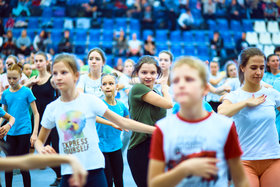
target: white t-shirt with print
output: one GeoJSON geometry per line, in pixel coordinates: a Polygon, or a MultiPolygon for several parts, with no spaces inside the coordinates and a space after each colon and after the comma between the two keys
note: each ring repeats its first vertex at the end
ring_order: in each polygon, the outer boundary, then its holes
{"type": "MultiPolygon", "coordinates": [[[[70,154],[76,157],[81,163],[86,170],[91,170],[105,167],[105,163],[103,155],[100,150],[98,145],[99,141],[95,123],[96,123],[96,115],[103,116],[107,109],[106,104],[101,100],[95,96],[90,94],[80,93],[78,97],[74,100],[69,102],[62,102],[60,98],[59,98],[48,105],[47,106],[45,111],[41,122],[42,126],[48,129],[52,129],[56,126],[58,131],[59,139],[59,150],[60,154],[70,154]]],[[[62,175],[72,174],[71,166],[67,165],[62,165],[62,175]]]]}
{"type": "Polygon", "coordinates": [[[280,158],[280,146],[278,140],[278,136],[275,121],[276,120],[275,107],[278,108],[280,105],[280,92],[276,91],[275,89],[262,87],[259,91],[254,93],[250,93],[245,91],[240,88],[235,91],[231,92],[225,96],[224,100],[228,100],[233,103],[237,103],[245,100],[253,96],[258,97],[262,95],[266,95],[266,101],[260,105],[253,107],[246,107],[241,110],[232,117],[236,125],[237,130],[241,146],[244,153],[242,157],[243,160],[254,160],[273,159],[280,158]]]}
{"type": "Polygon", "coordinates": [[[84,93],[89,93],[94,95],[102,99],[104,98],[104,94],[101,89],[101,78],[100,78],[96,80],[91,79],[88,75],[89,74],[85,74],[81,75],[77,85],[77,88],[83,89],[84,93]]]}

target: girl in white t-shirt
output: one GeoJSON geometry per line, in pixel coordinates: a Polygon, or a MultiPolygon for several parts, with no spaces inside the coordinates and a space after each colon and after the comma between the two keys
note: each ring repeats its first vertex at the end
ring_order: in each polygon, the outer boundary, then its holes
{"type": "Polygon", "coordinates": [[[265,56],[262,51],[257,48],[247,48],[241,52],[240,56],[239,73],[239,77],[242,87],[226,95],[223,102],[219,107],[219,113],[232,117],[235,122],[240,141],[241,146],[244,151],[242,158],[246,173],[249,178],[252,187],[266,186],[273,187],[280,187],[279,177],[280,179],[280,149],[275,122],[276,115],[274,108],[280,109],[280,93],[272,88],[266,88],[260,84],[264,73],[265,65],[265,56]]]}
{"type": "Polygon", "coordinates": [[[180,105],[180,109],[178,113],[164,118],[157,122],[156,129],[153,134],[150,155],[148,180],[149,186],[179,186],[224,187],[228,185],[227,171],[229,166],[235,186],[241,187],[250,187],[244,171],[240,159],[242,153],[233,121],[226,117],[213,112],[209,113],[203,107],[203,99],[209,90],[209,86],[207,83],[207,70],[203,62],[197,59],[188,57],[184,57],[177,61],[174,65],[172,72],[172,85],[175,99],[180,105]]]}
{"type": "MultiPolygon", "coordinates": [[[[86,186],[105,186],[107,185],[104,173],[104,158],[99,148],[98,143],[99,141],[95,126],[96,116],[99,115],[104,117],[123,128],[141,132],[152,133],[154,128],[120,116],[109,110],[105,103],[95,96],[78,92],[76,88],[76,84],[79,78],[79,73],[75,57],[69,54],[60,54],[55,59],[52,65],[53,79],[55,84],[61,95],[58,99],[47,105],[41,122],[42,126],[35,146],[38,152],[44,154],[55,154],[56,152],[49,145],[43,146],[52,128],[57,127],[59,138],[59,146],[61,154],[70,154],[78,158],[78,159],[89,173],[86,186]]],[[[69,179],[72,172],[70,167],[62,164],[62,177],[61,186],[63,187],[68,186],[67,180],[69,179]]]]}

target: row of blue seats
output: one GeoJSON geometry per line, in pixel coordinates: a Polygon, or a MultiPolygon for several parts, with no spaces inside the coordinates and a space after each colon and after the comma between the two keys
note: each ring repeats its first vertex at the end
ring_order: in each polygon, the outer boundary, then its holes
{"type": "MultiPolygon", "coordinates": [[[[157,44],[168,44],[168,40],[172,44],[202,44],[209,45],[209,41],[213,38],[213,31],[195,30],[182,32],[179,30],[169,32],[168,30],[156,30],[155,33],[151,30],[144,30],[141,37],[139,37],[141,33],[139,31],[135,31],[138,37],[144,41],[148,35],[153,35],[157,44]]],[[[106,45],[112,46],[113,36],[113,30],[105,30],[101,31],[100,29],[76,29],[71,31],[70,35],[72,35],[73,40],[75,44],[82,44],[93,43],[97,45],[101,42],[109,43],[106,45]]],[[[232,32],[221,32],[221,36],[224,40],[225,46],[227,48],[232,48],[234,44],[237,40],[241,38],[242,32],[232,32]]],[[[62,39],[63,35],[63,29],[51,29],[46,31],[51,32],[51,38],[53,43],[57,44],[62,39]]],[[[33,40],[36,33],[40,32],[40,30],[32,29],[27,29],[28,36],[33,40]]],[[[22,29],[13,29],[13,33],[16,38],[20,36],[22,29]]],[[[135,32],[131,32],[129,38],[131,38],[131,35],[135,32]]]]}

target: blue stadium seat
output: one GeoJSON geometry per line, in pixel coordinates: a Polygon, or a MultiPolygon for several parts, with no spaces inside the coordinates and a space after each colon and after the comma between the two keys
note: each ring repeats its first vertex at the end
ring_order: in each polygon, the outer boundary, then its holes
{"type": "Polygon", "coordinates": [[[231,20],[230,25],[231,30],[235,32],[239,32],[243,30],[242,26],[240,22],[240,21],[235,20],[231,20]]]}
{"type": "Polygon", "coordinates": [[[114,28],[117,30],[123,29],[125,32],[127,29],[127,19],[125,18],[116,18],[115,21],[114,28]]]}
{"type": "Polygon", "coordinates": [[[175,58],[182,55],[183,53],[182,54],[182,49],[181,45],[175,44],[171,46],[171,51],[174,56],[174,58],[175,58]]]}
{"type": "Polygon", "coordinates": [[[196,52],[195,54],[195,47],[193,45],[189,44],[190,45],[185,45],[184,48],[184,55],[189,56],[195,56],[196,52]]]}
{"type": "Polygon", "coordinates": [[[114,28],[114,23],[113,19],[108,18],[104,18],[103,21],[103,30],[113,30],[114,28]]]}
{"type": "Polygon", "coordinates": [[[101,33],[99,29],[90,29],[89,32],[89,44],[96,45],[94,46],[99,46],[101,33]]]}
{"type": "Polygon", "coordinates": [[[217,27],[219,31],[228,31],[229,29],[228,25],[228,21],[225,19],[217,19],[217,27]]]}
{"type": "Polygon", "coordinates": [[[87,40],[87,29],[77,29],[75,33],[74,39],[74,43],[77,44],[81,44],[81,43],[85,44],[87,40]]]}
{"type": "Polygon", "coordinates": [[[86,45],[81,43],[82,44],[77,44],[73,45],[76,47],[74,47],[75,49],[75,53],[78,54],[85,54],[86,52],[86,45]]]}
{"type": "Polygon", "coordinates": [[[242,22],[243,28],[245,32],[250,32],[254,31],[253,26],[253,24],[251,20],[244,20],[246,19],[242,20],[242,22]]]}
{"type": "Polygon", "coordinates": [[[160,51],[165,50],[169,50],[168,47],[168,45],[166,44],[156,44],[156,48],[157,54],[158,55],[160,51]]]}
{"type": "Polygon", "coordinates": [[[206,45],[198,45],[197,48],[197,55],[200,59],[205,60],[209,59],[209,47],[206,45]]]}
{"type": "Polygon", "coordinates": [[[131,32],[136,30],[137,31],[141,30],[140,29],[140,24],[138,19],[135,19],[131,18],[129,22],[130,22],[130,29],[129,27],[130,31],[131,32]]]}
{"type": "Polygon", "coordinates": [[[44,11],[42,13],[42,17],[40,18],[51,18],[52,16],[52,7],[51,6],[49,7],[45,6],[42,11],[44,11]]]}
{"type": "Polygon", "coordinates": [[[214,31],[217,30],[217,25],[215,21],[214,20],[210,20],[210,18],[207,22],[209,29],[210,30],[214,31]]]}
{"type": "Polygon", "coordinates": [[[54,44],[58,44],[62,38],[63,34],[62,29],[52,29],[51,34],[51,39],[54,44]]]}
{"type": "Polygon", "coordinates": [[[179,30],[175,30],[177,31],[172,31],[170,34],[170,40],[171,44],[175,44],[180,43],[182,42],[181,31],[179,30]]]}
{"type": "Polygon", "coordinates": [[[65,7],[60,7],[56,6],[58,7],[53,7],[52,11],[53,10],[52,14],[54,18],[55,17],[56,20],[57,18],[58,17],[62,17],[60,18],[65,17],[65,7]]]}
{"type": "Polygon", "coordinates": [[[112,48],[113,46],[113,31],[111,30],[104,30],[103,32],[102,47],[107,48],[112,48]]]}
{"type": "MultiPolygon", "coordinates": [[[[144,30],[142,34],[142,40],[145,41],[146,40],[148,35],[150,35],[154,36],[153,31],[151,30],[144,30]]],[[[138,38],[139,40],[139,37],[138,38]]]]}
{"type": "Polygon", "coordinates": [[[113,56],[111,55],[106,55],[106,65],[108,65],[112,67],[114,67],[114,65],[113,56]]]}
{"type": "Polygon", "coordinates": [[[185,44],[189,45],[193,44],[194,40],[193,35],[191,31],[186,31],[184,32],[183,33],[183,40],[185,44]]]}
{"type": "Polygon", "coordinates": [[[64,18],[62,18],[56,17],[58,18],[54,18],[53,21],[53,28],[56,29],[62,29],[64,26],[64,18]]]}
{"type": "Polygon", "coordinates": [[[30,38],[32,42],[33,41],[35,37],[35,32],[38,32],[38,30],[34,29],[27,29],[27,34],[30,38]]]}
{"type": "Polygon", "coordinates": [[[12,29],[13,37],[16,38],[17,38],[21,36],[21,33],[22,29],[20,28],[14,28],[12,29]]]}
{"type": "Polygon", "coordinates": [[[234,32],[234,41],[237,42],[237,40],[241,39],[242,37],[242,32],[240,31],[238,32],[234,32]]]}
{"type": "Polygon", "coordinates": [[[39,18],[37,17],[30,17],[28,20],[28,28],[35,29],[35,28],[39,28],[40,27],[39,24],[39,18]]]}
{"type": "Polygon", "coordinates": [[[156,43],[161,44],[166,44],[166,43],[168,39],[168,35],[167,37],[168,31],[169,30],[156,30],[156,34],[155,39],[156,43]]]}
{"type": "Polygon", "coordinates": [[[206,38],[206,33],[204,31],[198,30],[193,30],[192,32],[194,36],[194,43],[199,44],[204,44],[204,45],[208,43],[209,41],[207,37],[206,38]]]}
{"type": "Polygon", "coordinates": [[[230,32],[221,32],[221,37],[223,38],[224,42],[224,47],[227,49],[233,49],[234,47],[234,41],[232,37],[232,33],[230,32]]]}

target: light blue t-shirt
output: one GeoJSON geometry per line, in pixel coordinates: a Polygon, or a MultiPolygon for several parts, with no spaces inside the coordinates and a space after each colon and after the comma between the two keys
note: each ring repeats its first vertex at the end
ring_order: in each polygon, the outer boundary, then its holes
{"type": "Polygon", "coordinates": [[[32,92],[29,88],[23,86],[16,92],[11,92],[10,89],[6,89],[3,93],[1,100],[1,104],[3,104],[7,106],[7,112],[14,117],[15,117],[15,122],[13,126],[8,133],[8,135],[14,136],[18,135],[31,134],[32,128],[31,123],[31,119],[29,113],[29,109],[30,103],[36,100],[36,99],[32,92]]]}
{"type": "MultiPolygon", "coordinates": [[[[96,127],[99,138],[99,146],[101,151],[104,152],[112,152],[121,149],[122,145],[122,142],[120,136],[121,135],[121,131],[110,126],[98,123],[96,123],[96,127]]],[[[125,106],[121,101],[116,100],[117,104],[112,106],[113,105],[109,105],[105,100],[103,100],[110,110],[123,117],[128,116],[129,114],[128,110],[125,106]]]]}
{"type": "MultiPolygon", "coordinates": [[[[280,113],[277,108],[275,109],[276,115],[276,126],[278,134],[279,142],[280,140],[280,113]]],[[[280,92],[280,78],[279,78],[275,80],[273,86],[273,88],[280,92]]]]}
{"type": "Polygon", "coordinates": [[[271,85],[273,85],[275,80],[278,78],[280,78],[280,73],[279,73],[275,75],[273,75],[273,74],[269,72],[265,72],[263,76],[262,81],[263,81],[271,85]]]}
{"type": "Polygon", "coordinates": [[[0,117],[3,117],[6,113],[1,107],[0,110],[0,117]]]}
{"type": "MultiPolygon", "coordinates": [[[[213,110],[210,104],[207,102],[203,100],[203,105],[204,109],[208,112],[212,112],[213,110]]],[[[179,112],[180,107],[181,106],[177,103],[176,102],[172,109],[172,113],[175,114],[179,112]]]]}

